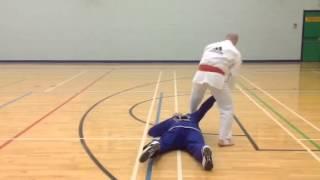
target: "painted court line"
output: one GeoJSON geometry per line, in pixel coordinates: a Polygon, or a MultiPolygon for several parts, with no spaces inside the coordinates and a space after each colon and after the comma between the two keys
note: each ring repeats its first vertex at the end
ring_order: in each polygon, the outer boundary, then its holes
{"type": "Polygon", "coordinates": [[[310,141],[311,140],[316,141],[320,141],[320,139],[300,139],[298,140],[305,141],[310,141]]]}
{"type": "Polygon", "coordinates": [[[139,165],[139,157],[142,152],[145,141],[147,136],[147,132],[149,128],[149,126],[151,119],[153,111],[154,103],[155,105],[156,96],[157,96],[160,83],[162,74],[162,71],[160,71],[159,74],[155,89],[151,104],[148,111],[147,119],[145,125],[144,131],[143,132],[142,137],[139,148],[133,168],[132,174],[131,176],[131,180],[136,180],[137,178],[138,171],[139,165]]]}
{"type": "MultiPolygon", "coordinates": [[[[178,180],[182,180],[183,178],[182,167],[182,163],[181,152],[179,149],[177,152],[177,178],[178,180]]],[[[176,71],[174,71],[174,89],[175,105],[175,112],[177,113],[179,112],[178,99],[177,81],[176,75],[176,71]]]]}
{"type": "Polygon", "coordinates": [[[5,103],[0,105],[0,109],[1,109],[9,105],[14,103],[23,98],[31,95],[32,93],[33,92],[28,92],[16,98],[5,103]]]}
{"type": "MultiPolygon", "coordinates": [[[[87,91],[87,93],[114,93],[114,91],[104,91],[100,90],[102,91],[87,91]]],[[[130,91],[127,93],[150,93],[154,91],[152,91],[130,91]]]]}
{"type": "Polygon", "coordinates": [[[254,104],[260,109],[272,120],[281,128],[291,137],[299,144],[312,156],[319,162],[320,162],[320,157],[316,154],[309,148],[296,137],[285,127],[272,115],[264,108],[259,104],[247,93],[238,85],[235,86],[241,91],[239,92],[241,92],[254,104]]]}
{"type": "MultiPolygon", "coordinates": [[[[155,124],[158,124],[160,120],[161,109],[163,96],[163,95],[162,91],[160,94],[158,106],[156,120],[155,119],[155,124]]],[[[153,163],[153,159],[150,159],[148,162],[146,177],[145,179],[147,180],[151,180],[152,171],[153,163]]]]}
{"type": "Polygon", "coordinates": [[[87,72],[88,71],[82,71],[77,74],[68,79],[65,80],[59,83],[54,86],[49,88],[44,91],[45,92],[47,93],[52,91],[61,86],[69,82],[83,74],[87,72]]]}
{"type": "MultiPolygon", "coordinates": [[[[270,105],[264,101],[257,95],[252,91],[249,90],[241,83],[238,84],[240,85],[246,89],[251,95],[255,97],[255,99],[259,101],[262,104],[281,120],[289,127],[297,133],[301,135],[302,137],[306,139],[311,139],[308,135],[301,130],[292,123],[284,116],[276,110],[270,105]]],[[[310,143],[316,147],[316,148],[320,150],[320,145],[314,141],[310,140],[309,140],[309,144],[310,143]]]]}
{"type": "MultiPolygon", "coordinates": [[[[0,141],[14,140],[17,141],[78,141],[81,139],[85,140],[106,141],[140,141],[141,139],[141,137],[88,137],[86,138],[15,138],[0,138],[0,141]]],[[[146,138],[149,139],[151,140],[151,138],[146,138]]]]}
{"type": "Polygon", "coordinates": [[[110,71],[105,73],[89,84],[81,90],[73,95],[73,96],[68,99],[46,114],[19,132],[10,139],[6,141],[2,144],[0,146],[0,150],[2,149],[15,140],[22,135],[28,131],[33,127],[55,112],[75,98],[81,94],[90,87],[103,78],[108,74],[110,73],[110,71]]]}
{"type": "Polygon", "coordinates": [[[293,110],[291,109],[287,106],[271,95],[271,94],[259,87],[251,81],[245,77],[241,75],[240,77],[250,84],[254,87],[256,88],[275,101],[288,111],[290,112],[302,120],[307,124],[311,126],[313,128],[319,132],[320,132],[320,128],[318,127],[308,120],[293,110]]]}

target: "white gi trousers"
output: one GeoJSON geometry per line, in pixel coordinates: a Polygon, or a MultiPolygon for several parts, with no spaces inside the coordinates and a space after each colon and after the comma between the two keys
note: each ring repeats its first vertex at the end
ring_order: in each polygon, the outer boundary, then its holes
{"type": "Polygon", "coordinates": [[[214,87],[208,83],[204,82],[200,82],[193,81],[192,87],[191,100],[190,108],[191,112],[192,112],[196,111],[198,106],[201,102],[205,94],[205,92],[208,88],[210,90],[215,99],[220,111],[220,118],[219,139],[223,140],[230,139],[231,139],[232,135],[233,113],[233,105],[229,83],[224,83],[223,87],[220,89],[214,87]]]}

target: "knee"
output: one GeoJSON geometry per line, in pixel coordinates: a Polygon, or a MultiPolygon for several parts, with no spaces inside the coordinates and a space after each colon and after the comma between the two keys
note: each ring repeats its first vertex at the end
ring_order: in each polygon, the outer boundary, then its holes
{"type": "Polygon", "coordinates": [[[220,111],[223,113],[232,113],[234,109],[232,104],[227,104],[229,105],[224,105],[220,106],[220,111]]]}

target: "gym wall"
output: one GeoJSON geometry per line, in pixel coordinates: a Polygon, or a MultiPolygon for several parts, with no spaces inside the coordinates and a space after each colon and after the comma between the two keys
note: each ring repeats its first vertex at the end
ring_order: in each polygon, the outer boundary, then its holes
{"type": "Polygon", "coordinates": [[[320,9],[320,0],[222,0],[163,0],[159,1],[149,0],[0,0],[0,60],[4,61],[25,60],[39,60],[72,61],[79,60],[92,61],[96,60],[111,61],[133,61],[137,60],[148,61],[194,61],[199,59],[206,44],[223,39],[227,32],[237,32],[240,36],[238,47],[242,53],[244,60],[300,60],[303,10],[320,9]]]}

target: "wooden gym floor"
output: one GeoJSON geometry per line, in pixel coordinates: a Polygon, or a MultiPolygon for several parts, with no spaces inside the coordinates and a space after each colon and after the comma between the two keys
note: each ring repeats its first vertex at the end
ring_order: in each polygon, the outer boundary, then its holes
{"type": "Polygon", "coordinates": [[[215,180],[228,179],[300,179],[320,179],[320,63],[244,63],[238,81],[232,92],[235,106],[234,136],[235,146],[223,148],[217,147],[218,110],[215,105],[200,123],[207,143],[213,148],[215,167],[213,171],[207,172],[186,152],[174,151],[166,154],[152,164],[145,163],[140,164],[137,159],[143,145],[151,139],[144,133],[154,123],[159,115],[161,120],[171,116],[174,112],[188,112],[192,76],[196,68],[196,64],[20,64],[7,64],[1,63],[0,71],[0,179],[16,180],[27,179],[85,179],[161,179],[165,180],[178,179],[211,179],[215,180]]]}

